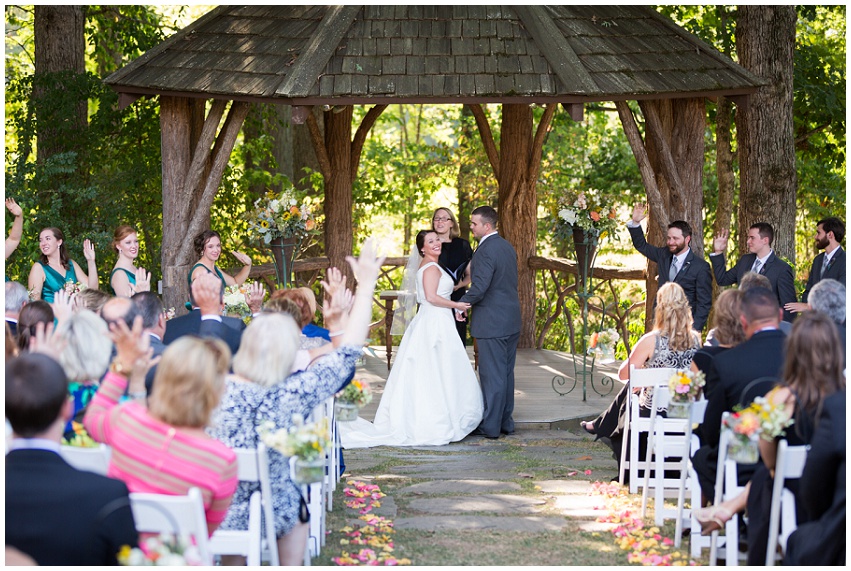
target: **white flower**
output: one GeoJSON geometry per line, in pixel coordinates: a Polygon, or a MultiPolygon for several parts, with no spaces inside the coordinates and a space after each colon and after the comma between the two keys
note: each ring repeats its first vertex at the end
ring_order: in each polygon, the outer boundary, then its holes
{"type": "Polygon", "coordinates": [[[575,202],[574,205],[580,209],[584,209],[587,208],[587,203],[584,191],[583,193],[580,193],[575,202]]]}
{"type": "Polygon", "coordinates": [[[559,211],[558,216],[567,223],[571,225],[575,223],[577,219],[577,215],[575,211],[568,209],[563,209],[559,211]]]}

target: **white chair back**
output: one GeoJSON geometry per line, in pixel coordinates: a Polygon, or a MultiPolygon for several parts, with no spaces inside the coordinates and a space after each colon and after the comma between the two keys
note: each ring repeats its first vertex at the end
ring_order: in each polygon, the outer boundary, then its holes
{"type": "MultiPolygon", "coordinates": [[[[738,486],[738,464],[727,456],[727,448],[732,435],[732,431],[724,426],[724,420],[732,414],[725,411],[722,415],[722,425],[719,442],[714,501],[718,504],[725,500],[734,498],[744,491],[744,486],[738,486]]],[[[734,514],[726,523],[723,544],[721,543],[718,530],[712,532],[710,543],[710,566],[715,566],[719,555],[724,557],[726,566],[738,566],[740,557],[747,555],[740,552],[738,542],[738,516],[734,514]]],[[[693,525],[700,526],[693,518],[693,525]]]]}
{"type": "Polygon", "coordinates": [[[192,487],[185,496],[181,496],[147,493],[130,493],[130,502],[137,531],[141,533],[174,533],[186,538],[193,538],[203,565],[212,565],[212,559],[208,546],[208,532],[202,495],[198,488],[192,487]]]}
{"type": "Polygon", "coordinates": [[[644,460],[640,459],[639,445],[641,433],[649,433],[652,426],[651,418],[640,417],[640,411],[639,394],[634,393],[634,389],[649,388],[667,385],[669,379],[676,369],[672,368],[662,368],[638,369],[631,365],[630,367],[629,390],[627,396],[627,415],[624,427],[624,434],[621,455],[619,482],[623,484],[626,471],[628,468],[630,480],[629,485],[630,493],[637,493],[639,487],[642,483],[639,479],[638,471],[647,469],[646,457],[644,460]],[[629,461],[625,458],[629,449],[629,461]]]}
{"type": "Polygon", "coordinates": [[[111,453],[111,448],[105,444],[100,444],[99,446],[90,448],[62,445],[60,453],[62,458],[76,469],[88,471],[103,475],[107,474],[111,453]]]}
{"type": "Polygon", "coordinates": [[[766,558],[766,565],[771,566],[775,565],[778,543],[785,554],[787,538],[797,528],[796,507],[796,500],[794,494],[784,486],[785,480],[799,479],[803,472],[806,461],[808,446],[789,446],[787,440],[779,440],[776,462],[770,511],[769,530],[766,558]]]}

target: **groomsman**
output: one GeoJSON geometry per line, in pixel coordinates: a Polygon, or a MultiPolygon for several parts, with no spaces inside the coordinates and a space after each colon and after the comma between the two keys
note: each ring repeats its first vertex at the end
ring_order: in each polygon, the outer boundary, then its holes
{"type": "MultiPolygon", "coordinates": [[[[726,271],[725,252],[728,244],[729,230],[722,230],[713,240],[713,252],[710,256],[710,260],[717,284],[721,286],[729,286],[740,282],[742,278],[749,270],[767,276],[780,305],[783,309],[787,304],[796,300],[793,273],[789,264],[777,257],[771,246],[774,235],[773,226],[764,222],[759,222],[750,226],[747,237],[748,254],[743,255],[732,269],[726,271]]],[[[783,321],[792,321],[794,316],[790,310],[783,310],[783,321]]]]}
{"type": "Polygon", "coordinates": [[[687,222],[680,220],[672,222],[667,228],[666,247],[659,247],[647,244],[640,222],[646,217],[647,205],[639,203],[634,206],[632,218],[627,224],[634,247],[647,258],[657,264],[659,287],[670,281],[677,283],[683,288],[692,312],[694,329],[698,331],[703,330],[709,315],[712,303],[712,276],[709,264],[700,256],[696,256],[690,249],[692,230],[687,222]]]}
{"type": "Polygon", "coordinates": [[[813,286],[825,278],[833,279],[845,285],[846,264],[845,253],[840,244],[845,234],[844,224],[839,218],[830,217],[819,221],[817,225],[817,231],[815,237],[815,243],[818,249],[823,250],[813,261],[808,280],[800,302],[790,302],[785,305],[785,309],[794,313],[799,313],[809,309],[808,299],[813,286]]]}

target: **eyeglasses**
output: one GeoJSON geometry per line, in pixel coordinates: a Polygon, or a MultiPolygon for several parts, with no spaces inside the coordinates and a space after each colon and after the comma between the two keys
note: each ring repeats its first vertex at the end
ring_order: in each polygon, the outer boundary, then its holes
{"type": "Polygon", "coordinates": [[[434,217],[433,220],[435,222],[444,222],[452,220],[448,217],[434,217]]]}

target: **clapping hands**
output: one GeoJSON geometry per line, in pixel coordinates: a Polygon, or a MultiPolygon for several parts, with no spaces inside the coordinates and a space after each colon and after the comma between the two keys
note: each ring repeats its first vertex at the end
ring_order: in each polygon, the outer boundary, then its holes
{"type": "Polygon", "coordinates": [[[135,274],[135,286],[130,283],[131,294],[142,292],[150,291],[151,283],[151,274],[143,268],[137,268],[135,274]]]}
{"type": "Polygon", "coordinates": [[[259,313],[261,309],[264,297],[266,292],[263,284],[259,282],[255,282],[250,284],[248,292],[244,294],[247,304],[252,314],[253,315],[259,313]]]}
{"type": "Polygon", "coordinates": [[[716,254],[725,252],[727,248],[728,244],[729,234],[729,230],[728,229],[724,230],[719,230],[713,241],[713,250],[716,254]]]}

